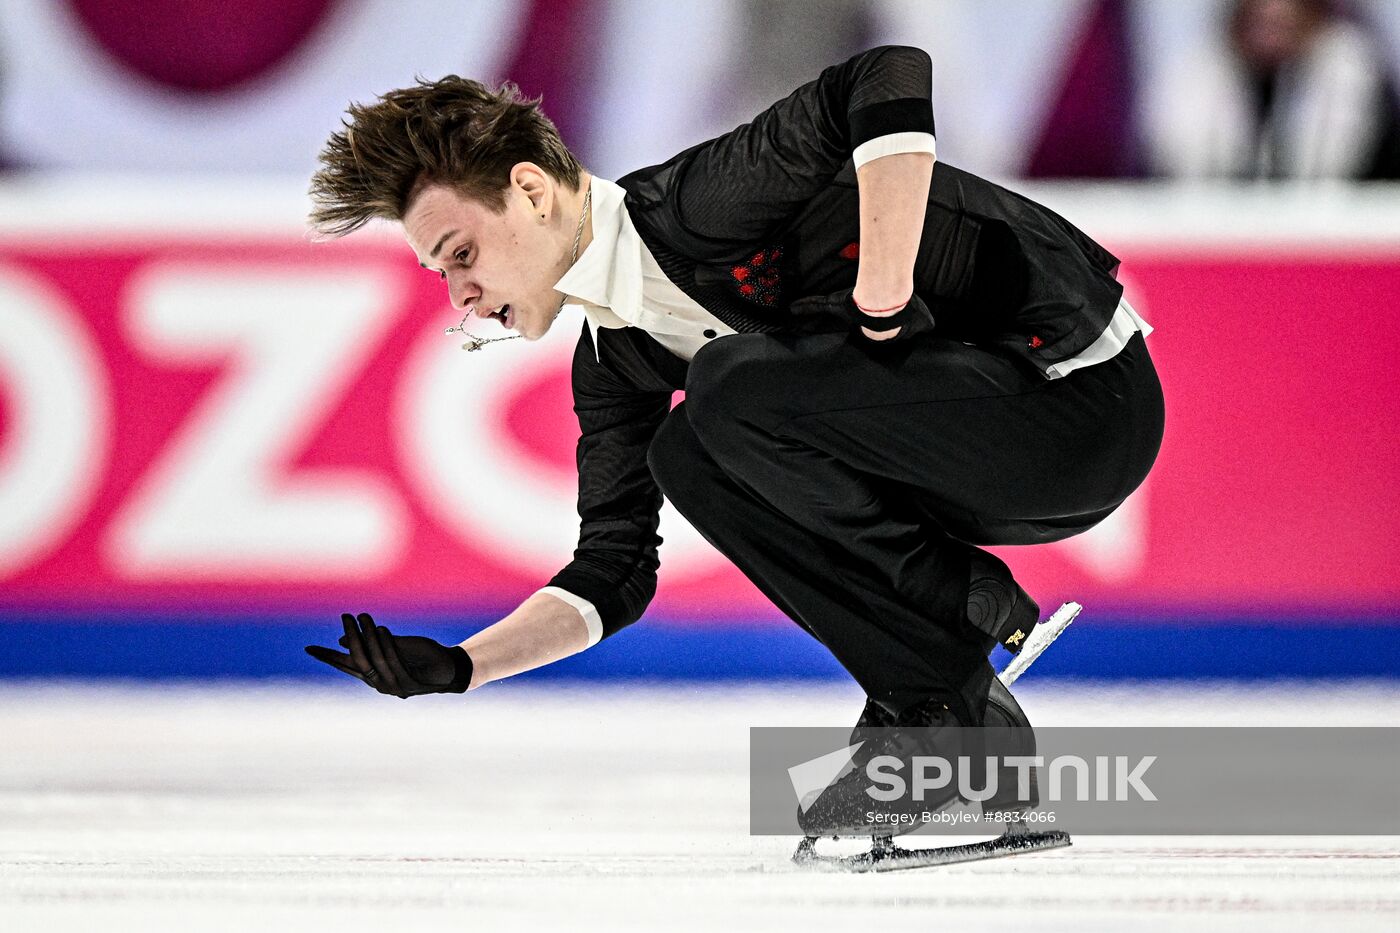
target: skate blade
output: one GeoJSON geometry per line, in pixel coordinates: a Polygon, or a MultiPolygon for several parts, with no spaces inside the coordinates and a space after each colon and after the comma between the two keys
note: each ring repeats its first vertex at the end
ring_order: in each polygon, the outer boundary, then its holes
{"type": "Polygon", "coordinates": [[[793,863],[805,869],[858,873],[895,871],[978,861],[1070,846],[1070,835],[1061,831],[1037,832],[1005,833],[994,839],[976,843],[936,848],[905,849],[885,841],[868,852],[850,856],[824,856],[815,851],[816,837],[804,837],[792,857],[793,863]]]}
{"type": "Polygon", "coordinates": [[[1075,602],[1066,602],[1046,620],[1037,624],[1032,630],[1021,651],[1012,658],[997,677],[1004,686],[1010,687],[1070,624],[1082,610],[1082,606],[1075,602]]]}

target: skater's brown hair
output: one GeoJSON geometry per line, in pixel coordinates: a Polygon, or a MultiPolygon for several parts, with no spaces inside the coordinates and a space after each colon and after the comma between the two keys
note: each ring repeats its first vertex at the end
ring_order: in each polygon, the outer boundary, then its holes
{"type": "Polygon", "coordinates": [[[445,183],[498,212],[504,209],[510,169],[519,162],[534,162],[558,182],[578,188],[582,167],[563,142],[554,124],[541,112],[539,99],[525,99],[515,85],[507,82],[494,90],[476,81],[451,75],[435,82],[419,80],[415,86],[389,92],[370,105],[353,104],[342,121],[343,131],[333,134],[319,157],[323,167],[313,176],[310,193],[314,206],[309,219],[318,233],[334,238],[349,233],[375,217],[400,221],[412,197],[427,183],[445,183]]]}

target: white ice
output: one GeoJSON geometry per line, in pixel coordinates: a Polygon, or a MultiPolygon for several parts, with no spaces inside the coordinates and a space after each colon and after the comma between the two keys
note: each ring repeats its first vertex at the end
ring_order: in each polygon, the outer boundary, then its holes
{"type": "MultiPolygon", "coordinates": [[[[1041,930],[1400,929],[1400,841],[1393,837],[1078,837],[1069,849],[974,864],[877,876],[811,875],[788,865],[795,839],[748,836],[747,730],[753,725],[837,725],[852,721],[862,698],[850,687],[829,684],[756,687],[499,685],[461,697],[397,699],[308,683],[210,688],[142,684],[53,686],[0,683],[0,930],[51,933],[70,930],[721,930],[780,929],[874,933],[903,928],[1041,930]]],[[[1016,690],[1036,724],[1393,725],[1400,721],[1400,690],[1392,684],[1158,685],[1095,685],[1035,680],[1031,674],[1016,690]]]]}

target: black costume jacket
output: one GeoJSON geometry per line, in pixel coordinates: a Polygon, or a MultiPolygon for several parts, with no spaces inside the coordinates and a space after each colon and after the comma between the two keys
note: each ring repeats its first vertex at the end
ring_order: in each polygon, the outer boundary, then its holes
{"type": "MultiPolygon", "coordinates": [[[[898,132],[933,132],[931,60],[923,50],[905,47],[881,47],[830,68],[746,125],[620,180],[629,217],[666,275],[688,296],[738,332],[809,332],[847,327],[844,322],[809,319],[791,307],[796,300],[854,287],[859,251],[859,209],[852,151],[867,140],[898,132]]],[[[915,273],[915,290],[934,312],[936,334],[1007,352],[1041,371],[1086,349],[1106,329],[1121,296],[1114,257],[1054,212],[1003,188],[940,161],[933,175],[915,273]]],[[[549,582],[594,603],[607,636],[638,619],[654,593],[658,560],[658,511],[663,500],[647,465],[647,450],[689,366],[636,328],[598,329],[596,347],[586,325],[573,359],[573,394],[582,432],[578,447],[580,540],[572,562],[549,582]]]]}

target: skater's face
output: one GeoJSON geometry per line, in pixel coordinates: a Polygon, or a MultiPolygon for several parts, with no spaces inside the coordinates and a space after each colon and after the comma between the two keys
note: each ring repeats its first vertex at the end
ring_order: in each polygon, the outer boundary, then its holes
{"type": "Polygon", "coordinates": [[[489,318],[533,341],[544,335],[557,315],[563,296],[552,288],[569,267],[578,213],[565,208],[564,192],[548,174],[531,163],[519,163],[512,169],[503,210],[497,211],[445,184],[427,184],[412,197],[403,218],[404,232],[421,265],[445,281],[453,307],[479,318],[489,318]]]}

